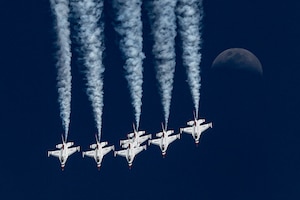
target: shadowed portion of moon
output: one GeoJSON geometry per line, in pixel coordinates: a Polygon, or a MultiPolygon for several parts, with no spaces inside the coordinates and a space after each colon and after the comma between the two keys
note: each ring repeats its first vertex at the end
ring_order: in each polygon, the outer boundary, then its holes
{"type": "MultiPolygon", "coordinates": [[[[211,139],[209,145],[205,145],[205,150],[209,152],[207,157],[203,158],[203,163],[207,163],[209,169],[213,169],[210,173],[208,169],[207,174],[202,178],[207,185],[207,189],[213,188],[210,199],[219,199],[217,194],[215,197],[213,191],[220,191],[225,199],[245,199],[245,193],[249,199],[254,199],[263,192],[264,184],[265,165],[264,140],[264,101],[263,71],[261,64],[255,55],[247,50],[238,48],[234,48],[226,50],[219,54],[213,62],[208,78],[206,98],[208,103],[207,106],[209,118],[213,123],[212,134],[207,134],[207,138],[211,139]]],[[[201,144],[205,144],[204,139],[201,144]]]]}
{"type": "Polygon", "coordinates": [[[213,120],[217,123],[224,123],[228,125],[231,123],[242,125],[240,126],[248,125],[249,120],[255,118],[259,113],[261,109],[262,87],[263,70],[260,62],[256,56],[248,50],[240,48],[232,48],[226,50],[219,54],[213,62],[210,75],[210,90],[211,108],[213,120]]]}

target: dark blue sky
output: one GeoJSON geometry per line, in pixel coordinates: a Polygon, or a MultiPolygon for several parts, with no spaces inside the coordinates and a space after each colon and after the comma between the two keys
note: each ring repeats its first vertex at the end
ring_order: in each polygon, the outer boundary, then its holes
{"type": "MultiPolygon", "coordinates": [[[[264,72],[264,82],[262,86],[264,93],[261,98],[262,106],[258,108],[257,116],[251,116],[252,128],[229,124],[217,124],[202,135],[199,147],[195,147],[194,142],[190,136],[184,134],[181,140],[173,142],[169,147],[166,159],[162,158],[158,147],[151,146],[136,157],[132,170],[129,170],[125,159],[108,154],[104,159],[101,171],[98,172],[94,161],[88,158],[82,159],[81,153],[76,153],[68,159],[65,171],[61,172],[58,159],[47,157],[47,150],[52,149],[60,140],[62,128],[57,99],[55,56],[55,43],[56,33],[53,27],[53,18],[48,0],[30,1],[4,1],[0,3],[1,35],[0,84],[1,120],[0,143],[1,154],[0,175],[0,195],[5,199],[162,199],[300,199],[300,127],[300,78],[299,62],[300,30],[300,4],[295,1],[288,2],[268,2],[244,0],[231,0],[227,1],[215,0],[203,1],[205,10],[201,71],[202,69],[201,115],[211,121],[214,117],[211,109],[216,101],[208,95],[211,91],[209,76],[211,65],[215,57],[225,49],[236,47],[246,48],[256,55],[262,64],[264,72]]],[[[104,76],[104,90],[103,139],[119,148],[118,141],[124,138],[131,128],[134,117],[123,69],[123,61],[118,45],[118,38],[113,28],[113,12],[110,1],[105,0],[105,40],[106,48],[104,62],[106,69],[104,76]]],[[[78,45],[73,43],[72,77],[72,109],[69,139],[86,150],[94,140],[95,127],[91,106],[85,93],[85,83],[77,52],[78,45]]],[[[144,64],[143,104],[140,128],[154,134],[160,130],[160,124],[163,118],[151,51],[152,39],[146,13],[143,7],[144,37],[144,50],[146,57],[144,64]]],[[[176,131],[192,118],[193,106],[180,54],[180,38],[176,38],[177,61],[169,127],[176,131]]],[[[242,120],[249,118],[246,113],[239,116],[242,120]]],[[[229,111],[228,120],[236,117],[229,111]]]]}

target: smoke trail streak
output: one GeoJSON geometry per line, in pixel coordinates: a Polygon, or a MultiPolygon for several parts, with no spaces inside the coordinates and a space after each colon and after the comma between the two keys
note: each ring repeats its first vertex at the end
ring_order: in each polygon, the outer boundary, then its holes
{"type": "Polygon", "coordinates": [[[173,80],[175,69],[176,62],[175,61],[175,47],[176,27],[176,23],[175,8],[177,1],[175,0],[167,0],[163,1],[159,0],[154,0],[151,5],[152,9],[152,12],[150,12],[150,20],[152,23],[152,31],[154,38],[153,53],[156,61],[155,61],[157,72],[156,76],[159,84],[159,89],[161,94],[164,113],[165,123],[166,128],[167,126],[169,117],[173,86],[173,80]]]}
{"type": "Polygon", "coordinates": [[[115,0],[113,4],[117,11],[116,19],[117,25],[115,29],[120,34],[121,38],[120,43],[120,47],[126,60],[124,67],[126,71],[126,77],[130,91],[132,102],[133,108],[134,106],[136,124],[137,130],[140,122],[141,109],[142,103],[142,95],[143,73],[143,60],[145,57],[142,51],[142,44],[143,40],[142,35],[141,7],[142,1],[140,0],[115,0]]]}
{"type": "Polygon", "coordinates": [[[84,62],[86,69],[85,73],[87,80],[87,94],[92,104],[98,135],[99,141],[101,138],[102,121],[103,103],[103,74],[105,69],[102,62],[102,57],[104,48],[102,44],[103,44],[103,26],[98,26],[98,23],[102,14],[103,6],[103,1],[87,0],[80,0],[75,2],[74,3],[74,7],[77,14],[77,17],[79,20],[78,37],[82,46],[82,51],[84,55],[84,62]]]}
{"type": "Polygon", "coordinates": [[[70,28],[70,24],[68,20],[69,14],[68,0],[50,0],[52,11],[56,18],[57,43],[58,47],[57,57],[57,64],[58,74],[57,78],[58,84],[57,82],[58,92],[58,101],[60,105],[60,114],[65,133],[65,140],[67,140],[68,133],[69,129],[70,120],[71,104],[71,78],[72,80],[71,73],[71,51],[70,28]]]}
{"type": "Polygon", "coordinates": [[[197,115],[198,115],[200,96],[201,79],[200,72],[201,53],[200,52],[202,42],[201,39],[201,24],[203,16],[203,9],[202,0],[180,0],[177,9],[178,18],[179,26],[179,32],[180,32],[183,44],[183,64],[186,68],[188,78],[188,82],[190,87],[194,105],[195,110],[197,115]]]}

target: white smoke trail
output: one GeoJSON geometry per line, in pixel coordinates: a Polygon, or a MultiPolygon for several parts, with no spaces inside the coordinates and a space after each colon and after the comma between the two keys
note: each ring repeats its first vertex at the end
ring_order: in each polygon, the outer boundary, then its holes
{"type": "Polygon", "coordinates": [[[69,129],[70,120],[71,104],[71,78],[72,80],[71,73],[71,51],[70,28],[70,24],[68,20],[69,16],[69,0],[50,0],[52,11],[56,18],[56,24],[57,38],[58,50],[57,55],[58,59],[57,64],[58,74],[57,78],[58,84],[57,82],[58,92],[58,101],[60,105],[60,114],[65,133],[65,140],[67,140],[68,133],[69,129]]]}
{"type": "Polygon", "coordinates": [[[179,32],[180,32],[183,44],[182,51],[183,49],[183,64],[186,68],[188,78],[188,82],[190,87],[194,105],[197,117],[199,109],[200,93],[201,82],[200,69],[200,65],[202,53],[201,55],[200,51],[202,42],[201,37],[201,24],[203,16],[203,0],[180,0],[177,9],[178,18],[179,26],[179,32]]]}
{"type": "Polygon", "coordinates": [[[168,123],[173,86],[173,80],[175,69],[176,62],[175,59],[175,47],[176,27],[176,23],[175,8],[177,1],[175,0],[163,0],[165,1],[157,0],[152,1],[152,12],[150,12],[150,20],[152,23],[152,31],[154,38],[153,53],[156,61],[157,74],[156,76],[159,83],[159,89],[161,94],[164,113],[165,123],[166,128],[168,123]]]}
{"type": "Polygon", "coordinates": [[[103,26],[99,26],[98,23],[101,17],[103,8],[103,1],[101,0],[98,1],[94,0],[81,0],[74,2],[74,7],[79,23],[78,35],[80,42],[82,46],[82,51],[84,55],[84,61],[86,69],[87,87],[87,93],[90,101],[91,101],[98,134],[99,141],[101,138],[102,121],[103,103],[103,74],[105,69],[102,62],[103,50],[104,50],[103,43],[103,26]]]}
{"type": "Polygon", "coordinates": [[[117,24],[116,31],[121,35],[120,46],[126,60],[124,67],[126,71],[126,78],[128,82],[129,87],[132,100],[132,104],[134,108],[135,114],[136,126],[138,130],[140,120],[142,101],[142,95],[143,73],[143,60],[145,57],[142,51],[143,46],[142,45],[143,40],[142,35],[142,31],[141,10],[142,0],[115,0],[113,4],[117,11],[116,20],[117,24]]]}

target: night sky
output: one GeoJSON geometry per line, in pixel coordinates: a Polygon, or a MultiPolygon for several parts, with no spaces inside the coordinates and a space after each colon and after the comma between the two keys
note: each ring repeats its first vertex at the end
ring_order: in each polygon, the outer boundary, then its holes
{"type": "MultiPolygon", "coordinates": [[[[95,161],[90,158],[82,158],[81,152],[70,156],[66,164],[65,171],[61,171],[58,159],[47,156],[47,151],[54,149],[56,144],[60,143],[63,130],[59,113],[58,95],[56,84],[56,34],[53,17],[48,0],[31,0],[27,1],[0,1],[1,30],[0,83],[1,129],[0,134],[1,150],[0,173],[0,199],[200,199],[204,200],[231,199],[300,199],[300,85],[300,3],[296,1],[277,1],[269,2],[258,0],[204,0],[203,41],[201,69],[202,82],[200,104],[200,116],[214,123],[214,127],[203,133],[198,148],[190,135],[185,134],[169,146],[166,158],[162,158],[160,149],[156,146],[149,146],[147,150],[137,155],[130,171],[125,158],[119,157],[114,158],[111,152],[103,160],[101,170],[97,170],[95,161]],[[223,99],[214,99],[213,90],[217,80],[211,79],[211,67],[214,60],[223,50],[236,47],[244,48],[252,52],[260,60],[264,72],[260,90],[259,103],[254,114],[249,115],[245,112],[232,112],[245,104],[236,99],[235,104],[230,103],[223,121],[213,122],[218,113],[214,106],[223,99]]],[[[127,133],[131,132],[134,116],[126,80],[124,74],[122,54],[118,45],[119,37],[114,29],[114,11],[110,0],[105,0],[104,7],[105,33],[105,54],[103,62],[106,70],[104,74],[104,103],[102,140],[114,144],[119,151],[119,140],[126,138],[127,133]]],[[[86,94],[84,68],[80,59],[79,45],[72,37],[72,105],[69,139],[86,151],[95,140],[94,135],[96,131],[91,105],[86,94]]],[[[163,120],[162,108],[158,91],[152,48],[153,42],[146,8],[143,3],[143,45],[145,56],[144,65],[143,102],[140,129],[154,135],[161,129],[160,124],[163,120]]],[[[193,118],[193,105],[187,81],[185,69],[182,65],[180,37],[176,37],[176,67],[169,122],[169,128],[176,132],[193,118]]],[[[72,26],[72,36],[76,33],[72,26]]],[[[234,87],[240,87],[238,81],[234,87]]]]}

